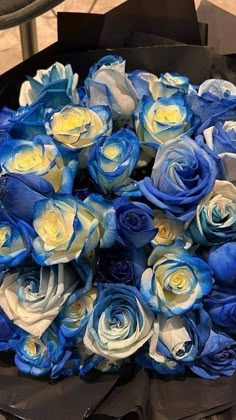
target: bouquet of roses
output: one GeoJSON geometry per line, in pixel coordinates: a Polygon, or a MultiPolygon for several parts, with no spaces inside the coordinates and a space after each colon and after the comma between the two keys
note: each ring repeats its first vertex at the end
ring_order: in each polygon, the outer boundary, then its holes
{"type": "Polygon", "coordinates": [[[236,207],[236,86],[224,80],[210,79],[197,86],[191,85],[187,77],[174,73],[167,73],[157,76],[141,69],[126,74],[124,59],[118,56],[106,56],[91,67],[83,84],[78,85],[78,76],[70,66],[56,63],[46,70],[41,70],[22,84],[19,98],[20,106],[16,111],[4,106],[0,113],[0,260],[1,271],[0,294],[0,351],[14,350],[15,364],[20,371],[38,376],[48,374],[52,378],[86,374],[92,369],[115,372],[127,364],[134,363],[162,374],[183,374],[189,370],[204,378],[215,379],[222,375],[232,375],[236,369],[236,207]]]}

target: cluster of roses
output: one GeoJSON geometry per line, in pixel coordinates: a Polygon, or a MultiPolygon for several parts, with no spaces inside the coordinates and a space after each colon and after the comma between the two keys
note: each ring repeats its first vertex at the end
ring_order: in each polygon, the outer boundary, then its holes
{"type": "Polygon", "coordinates": [[[145,71],[126,72],[124,59],[116,56],[107,56],[91,67],[83,85],[78,86],[78,75],[73,73],[71,66],[56,63],[47,70],[41,70],[21,85],[20,106],[16,111],[3,107],[0,112],[0,351],[14,350],[16,367],[23,372],[39,375],[49,374],[53,378],[74,375],[84,375],[93,368],[103,371],[118,371],[123,364],[135,363],[163,374],[183,374],[188,369],[202,377],[214,379],[222,375],[232,375],[236,369],[236,157],[236,87],[227,81],[211,79],[192,87],[187,77],[174,73],[166,73],[158,77],[145,71]]]}

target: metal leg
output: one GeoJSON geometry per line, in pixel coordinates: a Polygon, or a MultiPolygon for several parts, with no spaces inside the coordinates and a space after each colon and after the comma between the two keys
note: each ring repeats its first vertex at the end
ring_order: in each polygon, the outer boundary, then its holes
{"type": "Polygon", "coordinates": [[[36,24],[36,20],[34,19],[30,21],[20,25],[20,34],[21,40],[22,54],[23,60],[27,59],[38,51],[37,32],[36,24]]]}

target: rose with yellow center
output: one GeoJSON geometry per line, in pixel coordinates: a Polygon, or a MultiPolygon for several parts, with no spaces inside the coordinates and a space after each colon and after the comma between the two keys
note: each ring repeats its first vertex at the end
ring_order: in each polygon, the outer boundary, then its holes
{"type": "Polygon", "coordinates": [[[209,293],[213,284],[212,277],[212,273],[208,265],[201,259],[185,251],[181,242],[177,241],[178,242],[169,247],[156,247],[153,253],[149,259],[149,264],[154,264],[153,268],[149,268],[143,273],[141,281],[141,291],[155,312],[163,312],[166,317],[170,317],[176,315],[180,315],[192,309],[198,308],[200,299],[209,293]]]}
{"type": "Polygon", "coordinates": [[[13,173],[24,175],[35,175],[43,178],[51,184],[56,192],[61,192],[70,193],[72,189],[73,180],[75,176],[76,169],[78,164],[75,159],[71,159],[70,161],[65,163],[57,147],[52,141],[50,137],[42,135],[38,135],[31,140],[8,140],[4,142],[1,148],[0,161],[2,172],[2,174],[13,173]]]}
{"type": "Polygon", "coordinates": [[[0,209],[0,268],[3,269],[15,266],[22,263],[29,255],[31,251],[31,240],[32,230],[27,224],[22,221],[16,222],[10,218],[4,209],[0,209]]]}
{"type": "Polygon", "coordinates": [[[60,329],[65,337],[72,337],[76,336],[77,341],[83,338],[88,319],[88,316],[93,309],[95,301],[97,297],[97,289],[94,287],[81,296],[81,289],[76,290],[70,297],[67,302],[59,316],[60,329]]]}
{"type": "Polygon", "coordinates": [[[58,378],[69,358],[72,352],[66,351],[64,344],[64,339],[61,334],[56,325],[52,324],[40,338],[21,332],[15,348],[15,363],[17,367],[21,372],[35,376],[41,376],[47,374],[49,374],[51,378],[58,378]]]}
{"type": "Polygon", "coordinates": [[[182,97],[168,98],[163,97],[158,99],[155,101],[148,97],[144,97],[135,115],[135,126],[138,137],[141,142],[151,143],[155,145],[167,142],[169,140],[175,139],[185,134],[191,134],[195,123],[195,119],[191,110],[182,97]]]}
{"type": "Polygon", "coordinates": [[[33,243],[33,255],[37,263],[44,265],[56,264],[61,262],[65,263],[79,257],[82,251],[85,253],[90,251],[96,247],[100,239],[100,232],[99,221],[91,208],[78,199],[68,195],[56,194],[53,199],[47,199],[38,201],[35,206],[33,226],[38,236],[33,243]]]}
{"type": "Polygon", "coordinates": [[[108,107],[104,106],[99,106],[88,108],[68,105],[58,112],[56,112],[51,116],[50,121],[46,123],[46,129],[48,133],[53,136],[53,138],[63,146],[73,151],[77,151],[85,147],[91,146],[100,136],[110,134],[112,129],[112,124],[111,115],[108,107]]]}
{"type": "Polygon", "coordinates": [[[158,230],[156,235],[151,242],[154,247],[162,245],[168,246],[173,244],[177,240],[182,240],[186,249],[191,248],[192,241],[190,235],[185,231],[183,222],[169,218],[166,214],[159,210],[155,210],[154,214],[155,216],[154,221],[154,225],[158,230]]]}

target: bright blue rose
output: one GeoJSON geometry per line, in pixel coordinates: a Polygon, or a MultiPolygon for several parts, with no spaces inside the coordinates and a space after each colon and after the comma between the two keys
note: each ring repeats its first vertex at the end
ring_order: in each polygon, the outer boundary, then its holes
{"type": "Polygon", "coordinates": [[[65,163],[57,147],[53,142],[50,137],[42,135],[38,135],[29,140],[7,140],[3,142],[0,148],[0,165],[2,175],[12,173],[23,175],[33,175],[46,180],[52,185],[55,192],[71,193],[73,188],[73,184],[78,164],[76,158],[65,163]]]}
{"type": "Polygon", "coordinates": [[[149,265],[154,263],[153,268],[149,268],[143,273],[141,281],[141,291],[147,301],[155,312],[162,312],[167,318],[176,315],[180,315],[188,311],[199,308],[202,297],[206,295],[211,291],[213,283],[212,280],[212,272],[207,264],[201,259],[192,255],[180,247],[178,243],[170,247],[155,247],[149,259],[149,265]]]}
{"type": "Polygon", "coordinates": [[[87,348],[94,353],[104,357],[110,360],[117,360],[127,358],[138,350],[150,338],[153,333],[153,314],[140,293],[135,287],[118,284],[114,285],[106,284],[99,295],[95,306],[89,317],[84,339],[84,343],[87,348]]]}
{"type": "Polygon", "coordinates": [[[236,261],[235,257],[236,253],[236,242],[230,242],[222,245],[218,247],[212,247],[209,252],[208,257],[208,263],[212,270],[214,275],[215,281],[220,284],[231,287],[231,286],[236,287],[236,261]]]}
{"type": "Polygon", "coordinates": [[[0,351],[6,351],[13,348],[17,339],[17,335],[18,329],[9,319],[1,308],[0,309],[0,351]]]}
{"type": "Polygon", "coordinates": [[[186,101],[190,107],[192,111],[200,120],[199,126],[197,130],[197,134],[201,134],[206,128],[211,127],[215,125],[221,121],[235,120],[236,101],[236,95],[231,98],[222,98],[220,95],[219,97],[211,93],[206,92],[199,96],[196,93],[192,93],[186,96],[186,101]]]}
{"type": "Polygon", "coordinates": [[[195,118],[192,111],[186,104],[183,96],[180,95],[173,98],[161,98],[155,101],[148,97],[144,97],[137,110],[135,117],[135,126],[138,137],[142,144],[152,144],[157,146],[170,140],[176,139],[184,134],[191,135],[195,124],[195,118]]]}
{"type": "Polygon", "coordinates": [[[70,64],[64,66],[63,64],[56,62],[52,66],[45,70],[38,70],[36,74],[33,78],[28,76],[28,80],[23,83],[21,87],[19,101],[21,106],[29,105],[39,103],[43,103],[48,108],[55,108],[59,106],[63,106],[72,102],[76,104],[80,103],[77,91],[78,74],[74,73],[74,75],[70,64]]]}
{"type": "Polygon", "coordinates": [[[127,119],[133,114],[138,104],[138,96],[134,87],[125,72],[125,62],[120,56],[105,56],[90,68],[88,77],[85,81],[85,87],[88,98],[89,106],[100,105],[106,105],[110,107],[112,113],[112,117],[114,120],[127,119]]]}
{"type": "Polygon", "coordinates": [[[236,284],[234,288],[226,287],[226,285],[215,285],[211,293],[204,299],[206,309],[211,317],[212,321],[217,325],[224,329],[228,333],[232,334],[236,334],[236,284]]]}
{"type": "Polygon", "coordinates": [[[139,184],[141,191],[146,198],[157,207],[163,209],[170,217],[174,217],[183,221],[189,220],[195,213],[198,203],[212,190],[217,173],[217,169],[214,159],[194,141],[187,137],[170,141],[165,144],[160,146],[157,152],[155,161],[152,172],[151,178],[144,178],[139,184]]]}
{"type": "Polygon", "coordinates": [[[46,129],[45,131],[44,123],[45,109],[43,104],[40,103],[33,106],[29,106],[21,107],[11,116],[10,121],[11,125],[9,131],[10,136],[16,139],[29,139],[34,136],[42,134],[42,135],[46,134],[46,129]]]}
{"type": "Polygon", "coordinates": [[[46,197],[51,197],[55,192],[51,183],[46,180],[35,175],[25,175],[10,173],[0,177],[0,197],[1,201],[9,215],[14,218],[23,220],[29,223],[32,223],[33,217],[34,206],[36,202],[45,198],[46,197]]]}
{"type": "Polygon", "coordinates": [[[200,201],[197,207],[195,216],[189,224],[188,229],[195,243],[205,245],[215,245],[236,239],[236,187],[228,181],[219,181],[217,180],[211,193],[200,201]]]}
{"type": "Polygon", "coordinates": [[[112,131],[112,122],[110,110],[108,106],[96,106],[88,108],[80,106],[72,106],[68,105],[58,111],[52,114],[48,123],[46,123],[47,132],[52,135],[55,140],[62,146],[72,151],[78,152],[81,148],[92,146],[100,136],[106,135],[110,135],[112,131]]]}
{"type": "Polygon", "coordinates": [[[136,249],[132,247],[125,247],[118,245],[119,246],[114,246],[108,249],[101,249],[98,251],[96,277],[97,281],[101,281],[105,283],[116,283],[129,284],[138,287],[140,283],[141,277],[147,265],[147,257],[145,252],[142,248],[136,249]]]}
{"type": "Polygon", "coordinates": [[[207,145],[219,158],[219,170],[222,175],[223,179],[227,180],[232,182],[236,180],[235,160],[236,158],[236,121],[226,121],[223,125],[220,123],[216,123],[215,127],[210,127],[204,131],[204,138],[207,145]]]}
{"type": "Polygon", "coordinates": [[[117,194],[122,194],[122,192],[131,191],[137,189],[136,183],[131,181],[129,177],[135,167],[139,157],[140,148],[138,139],[132,130],[128,129],[123,129],[108,137],[101,137],[92,147],[89,155],[88,166],[89,171],[92,178],[99,186],[104,194],[105,192],[111,191],[117,194]]]}
{"type": "Polygon", "coordinates": [[[22,263],[28,258],[31,252],[32,248],[32,240],[34,236],[33,229],[23,221],[19,220],[15,221],[9,216],[3,208],[0,208],[0,268],[3,270],[9,267],[13,267],[18,265],[22,263]]]}
{"type": "Polygon", "coordinates": [[[65,339],[59,330],[53,325],[47,329],[41,338],[38,338],[23,332],[19,340],[16,344],[16,348],[15,363],[17,367],[21,372],[35,376],[40,376],[50,374],[50,377],[54,379],[58,378],[61,374],[66,363],[70,359],[71,351],[65,349],[65,339]]]}
{"type": "Polygon", "coordinates": [[[36,232],[37,236],[33,243],[33,256],[36,262],[41,265],[51,265],[61,263],[65,263],[78,258],[82,252],[86,253],[96,248],[103,233],[100,230],[100,223],[99,218],[91,208],[78,199],[67,194],[55,194],[52,199],[46,199],[39,201],[35,204],[33,225],[36,232]]]}
{"type": "Polygon", "coordinates": [[[208,379],[216,379],[224,375],[229,376],[233,375],[236,370],[236,343],[231,337],[227,336],[222,333],[216,333],[212,330],[206,343],[203,351],[200,357],[194,361],[190,368],[195,374],[203,378],[208,379]]]}
{"type": "Polygon", "coordinates": [[[150,207],[143,203],[135,202],[129,202],[126,198],[122,198],[114,201],[116,211],[116,215],[118,236],[118,240],[124,245],[133,247],[138,248],[142,247],[150,242],[154,238],[157,233],[157,229],[155,229],[153,221],[154,217],[153,211],[150,207]]]}

